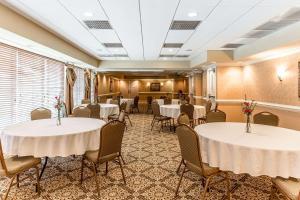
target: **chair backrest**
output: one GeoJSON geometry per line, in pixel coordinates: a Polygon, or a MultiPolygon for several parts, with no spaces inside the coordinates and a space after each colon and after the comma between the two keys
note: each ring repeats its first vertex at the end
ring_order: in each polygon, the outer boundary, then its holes
{"type": "Polygon", "coordinates": [[[82,117],[89,118],[91,115],[91,111],[88,107],[80,106],[73,109],[73,116],[76,117],[82,117]]]}
{"type": "Polygon", "coordinates": [[[135,96],[134,99],[134,105],[137,106],[138,106],[139,98],[139,96],[135,96]]]}
{"type": "Polygon", "coordinates": [[[128,114],[130,114],[131,104],[128,102],[126,105],[125,112],[128,114]]]}
{"type": "Polygon", "coordinates": [[[64,101],[62,104],[62,110],[61,108],[62,116],[63,117],[68,117],[68,114],[66,104],[64,101]]]}
{"type": "Polygon", "coordinates": [[[82,99],[81,103],[84,104],[90,104],[91,102],[91,100],[89,99],[82,99]]]}
{"type": "Polygon", "coordinates": [[[100,146],[98,154],[98,160],[102,157],[116,153],[120,153],[121,149],[122,141],[125,129],[125,125],[124,123],[117,120],[113,120],[106,124],[101,128],[100,137],[100,146]]]}
{"type": "Polygon", "coordinates": [[[124,112],[127,106],[127,102],[123,102],[120,106],[120,111],[123,111],[124,109],[124,112]]]}
{"type": "Polygon", "coordinates": [[[206,123],[221,122],[226,122],[226,113],[220,110],[216,110],[218,111],[211,111],[206,114],[206,123]]]}
{"type": "Polygon", "coordinates": [[[208,114],[211,110],[212,104],[211,100],[208,100],[205,105],[206,114],[207,112],[208,114]]]}
{"type": "Polygon", "coordinates": [[[4,175],[2,174],[7,175],[7,169],[3,153],[1,141],[0,139],[0,174],[2,175],[4,175]]]}
{"type": "Polygon", "coordinates": [[[125,111],[123,110],[121,110],[119,115],[118,119],[120,122],[124,122],[125,120],[125,111]]]}
{"type": "Polygon", "coordinates": [[[31,113],[31,120],[47,119],[51,118],[51,112],[50,110],[46,108],[41,107],[39,108],[34,109],[31,113]]]}
{"type": "Polygon", "coordinates": [[[147,103],[150,104],[152,103],[153,99],[153,97],[151,96],[147,96],[147,103]]]}
{"type": "Polygon", "coordinates": [[[173,101],[169,98],[165,98],[164,101],[165,106],[166,105],[170,105],[172,102],[173,101]]]}
{"type": "Polygon", "coordinates": [[[111,104],[119,105],[119,103],[117,99],[113,99],[110,101],[110,105],[111,104]]]}
{"type": "Polygon", "coordinates": [[[182,104],[180,107],[180,112],[182,113],[186,113],[191,121],[193,119],[194,111],[194,106],[191,104],[182,104]]]}
{"type": "Polygon", "coordinates": [[[191,102],[190,101],[190,97],[188,96],[186,96],[185,99],[186,102],[190,104],[191,102]]]}
{"type": "Polygon", "coordinates": [[[181,113],[177,119],[177,123],[180,125],[181,124],[191,125],[190,124],[189,116],[185,113],[181,113]]]}
{"type": "Polygon", "coordinates": [[[253,116],[253,120],[255,124],[260,124],[264,125],[277,126],[279,125],[279,117],[276,115],[272,113],[264,111],[265,112],[262,112],[258,113],[253,116]]]}
{"type": "Polygon", "coordinates": [[[176,133],[178,138],[181,151],[181,155],[183,160],[197,166],[197,167],[201,168],[201,171],[204,172],[203,169],[202,156],[201,158],[200,145],[199,138],[197,134],[192,128],[185,124],[180,124],[176,129],[176,133]]]}
{"type": "Polygon", "coordinates": [[[88,104],[87,108],[90,109],[90,113],[91,111],[90,116],[92,118],[99,119],[100,117],[100,105],[98,104],[88,104]]]}
{"type": "Polygon", "coordinates": [[[153,115],[156,116],[160,116],[160,108],[158,103],[156,102],[158,101],[153,101],[152,106],[153,115]]]}

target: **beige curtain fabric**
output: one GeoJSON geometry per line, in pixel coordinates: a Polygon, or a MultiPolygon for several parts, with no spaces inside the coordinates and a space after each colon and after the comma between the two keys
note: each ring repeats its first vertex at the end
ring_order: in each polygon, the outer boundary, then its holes
{"type": "Polygon", "coordinates": [[[98,73],[94,74],[94,80],[93,78],[94,84],[94,98],[95,102],[98,102],[98,83],[99,85],[98,78],[98,74],[96,74],[98,73]]]}
{"type": "Polygon", "coordinates": [[[67,113],[70,114],[72,113],[72,110],[74,106],[73,89],[73,87],[77,78],[76,74],[73,68],[69,67],[66,70],[66,80],[67,84],[66,89],[66,95],[65,102],[66,100],[67,113]]]}
{"type": "Polygon", "coordinates": [[[84,98],[86,99],[90,99],[91,97],[91,71],[89,70],[85,70],[84,77],[85,87],[85,91],[84,98]]]}

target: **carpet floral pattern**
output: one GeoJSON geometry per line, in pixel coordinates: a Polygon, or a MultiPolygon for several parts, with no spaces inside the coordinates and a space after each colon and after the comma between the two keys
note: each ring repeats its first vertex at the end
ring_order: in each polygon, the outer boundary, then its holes
{"type": "MultiPolygon", "coordinates": [[[[105,200],[114,199],[126,200],[130,199],[139,200],[163,200],[174,199],[174,195],[177,184],[179,180],[176,170],[181,159],[180,155],[180,151],[176,134],[166,131],[158,133],[159,126],[155,127],[154,131],[150,131],[151,115],[141,114],[135,114],[130,116],[132,120],[133,128],[128,125],[128,129],[125,133],[123,141],[123,156],[126,163],[124,167],[127,183],[128,184],[124,185],[121,172],[118,166],[113,163],[109,163],[109,173],[105,175],[105,165],[101,166],[99,175],[97,177],[100,183],[100,189],[101,197],[98,198],[95,185],[93,178],[87,178],[81,186],[80,181],[80,176],[81,156],[62,158],[51,158],[41,181],[41,193],[39,197],[35,192],[35,188],[30,180],[21,183],[20,189],[14,186],[10,192],[9,199],[25,200],[86,200],[101,199],[105,200]]],[[[271,182],[269,177],[252,177],[248,175],[237,175],[230,173],[232,195],[232,199],[241,199],[239,200],[253,199],[264,200],[269,199],[271,188],[271,182]]],[[[203,192],[203,188],[200,182],[200,177],[189,172],[184,177],[177,199],[200,199],[200,196],[203,192]]],[[[224,182],[211,187],[209,193],[208,199],[214,200],[219,199],[226,199],[225,193],[226,189],[224,182]]],[[[9,180],[0,176],[0,194],[4,192],[9,180]]],[[[92,175],[91,171],[85,169],[85,176],[88,177],[92,175]]],[[[283,199],[282,195],[278,194],[278,199],[283,199]]]]}

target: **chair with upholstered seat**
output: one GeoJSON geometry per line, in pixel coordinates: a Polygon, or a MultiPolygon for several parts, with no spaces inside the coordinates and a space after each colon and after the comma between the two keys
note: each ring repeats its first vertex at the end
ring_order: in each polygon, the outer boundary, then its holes
{"type": "Polygon", "coordinates": [[[185,113],[188,115],[190,122],[190,124],[193,128],[194,124],[194,106],[192,104],[184,103],[186,104],[182,104],[180,107],[180,113],[185,113]]]}
{"type": "Polygon", "coordinates": [[[90,104],[91,102],[91,100],[89,99],[82,99],[81,104],[90,104]]]}
{"type": "Polygon", "coordinates": [[[212,178],[219,175],[224,174],[226,177],[214,183],[218,183],[222,181],[226,181],[227,191],[227,196],[230,200],[230,184],[227,172],[223,172],[218,169],[220,168],[210,167],[207,163],[203,163],[201,155],[200,146],[200,140],[198,135],[189,125],[182,124],[177,127],[176,131],[178,138],[181,151],[181,154],[183,161],[184,168],[179,181],[175,194],[177,196],[182,179],[184,174],[189,171],[196,173],[202,177],[202,184],[204,187],[204,192],[202,198],[198,198],[204,200],[209,187],[212,178]]]}
{"type": "Polygon", "coordinates": [[[113,99],[110,101],[110,105],[111,104],[119,105],[119,103],[117,99],[113,99]]]}
{"type": "Polygon", "coordinates": [[[277,191],[279,190],[287,199],[292,200],[300,200],[300,181],[294,178],[285,179],[280,177],[279,177],[272,179],[272,181],[273,184],[270,199],[273,199],[276,192],[277,191]]]}
{"type": "Polygon", "coordinates": [[[125,120],[127,118],[131,126],[132,126],[132,123],[130,117],[130,112],[131,106],[128,102],[126,105],[125,112],[125,120]]]}
{"type": "Polygon", "coordinates": [[[220,110],[215,110],[217,111],[211,111],[206,114],[206,123],[221,122],[226,122],[226,113],[220,110]]]}
{"type": "Polygon", "coordinates": [[[89,162],[91,164],[94,177],[98,194],[100,197],[100,190],[97,176],[98,172],[97,168],[101,164],[106,163],[106,175],[108,172],[108,161],[114,161],[120,165],[121,171],[124,183],[126,184],[126,182],[122,164],[121,161],[121,149],[122,141],[125,129],[125,124],[117,120],[115,120],[110,122],[103,126],[100,132],[100,141],[99,150],[93,151],[88,151],[84,154],[82,159],[81,174],[81,184],[83,181],[83,170],[84,166],[90,166],[85,162],[89,162]]]}
{"type": "Polygon", "coordinates": [[[153,116],[154,114],[153,119],[151,123],[151,132],[155,124],[155,122],[161,123],[161,125],[159,131],[160,132],[163,128],[165,124],[166,126],[166,123],[169,123],[170,129],[171,132],[171,117],[163,116],[160,114],[160,108],[158,103],[156,102],[158,101],[154,101],[152,104],[153,116]]]}
{"type": "Polygon", "coordinates": [[[32,111],[31,112],[31,120],[47,119],[51,118],[51,112],[50,110],[46,108],[40,107],[41,108],[37,108],[32,111]]]}
{"type": "Polygon", "coordinates": [[[80,106],[73,109],[73,115],[71,116],[75,117],[79,117],[88,118],[91,116],[91,112],[89,108],[82,106],[80,106]]]}
{"type": "Polygon", "coordinates": [[[135,109],[139,114],[139,96],[135,96],[134,99],[134,101],[131,107],[131,111],[132,113],[135,109]]]}
{"type": "MultiPolygon", "coordinates": [[[[127,102],[124,102],[120,105],[119,110],[119,114],[113,114],[108,116],[108,120],[110,121],[113,120],[118,120],[120,115],[123,111],[125,111],[127,104],[127,102]]],[[[124,117],[125,119],[125,115],[124,113],[124,117]]],[[[122,122],[124,121],[123,119],[122,122]]]]}
{"type": "Polygon", "coordinates": [[[87,108],[90,109],[90,113],[91,111],[90,116],[91,118],[100,119],[100,105],[98,104],[89,104],[88,103],[87,108]]]}
{"type": "Polygon", "coordinates": [[[258,113],[253,116],[253,120],[255,124],[259,124],[273,126],[278,126],[279,122],[279,117],[276,115],[275,115],[272,113],[264,111],[265,112],[262,112],[258,113]]]}
{"type": "Polygon", "coordinates": [[[165,98],[164,101],[164,105],[170,105],[172,102],[173,101],[169,98],[165,98]]]}
{"type": "MultiPolygon", "coordinates": [[[[211,110],[212,104],[211,100],[208,100],[205,104],[205,108],[206,114],[210,112],[211,110]]],[[[206,116],[202,116],[204,117],[198,118],[198,123],[201,124],[206,123],[206,116]]]]}
{"type": "Polygon", "coordinates": [[[177,122],[179,125],[182,124],[190,125],[190,121],[189,116],[185,113],[181,113],[177,119],[177,122]]]}
{"type": "Polygon", "coordinates": [[[4,158],[4,154],[3,156],[1,141],[0,142],[0,176],[4,176],[10,179],[10,181],[7,189],[4,195],[3,199],[0,195],[0,199],[7,200],[8,196],[10,190],[13,185],[17,185],[17,187],[19,187],[19,183],[24,180],[31,177],[27,176],[21,180],[19,178],[20,174],[22,174],[32,168],[35,168],[36,176],[36,190],[39,194],[40,192],[39,177],[39,169],[38,165],[42,162],[40,158],[35,158],[31,156],[20,157],[14,156],[15,157],[4,158]],[[16,179],[16,183],[14,183],[15,178],[16,179]]]}

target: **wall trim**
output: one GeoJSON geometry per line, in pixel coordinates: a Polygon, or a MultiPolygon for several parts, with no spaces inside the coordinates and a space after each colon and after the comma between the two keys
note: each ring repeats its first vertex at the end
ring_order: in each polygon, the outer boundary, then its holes
{"type": "MultiPolygon", "coordinates": [[[[281,110],[296,112],[300,112],[300,106],[299,106],[284,104],[273,103],[269,102],[257,101],[257,106],[269,108],[281,110]]],[[[218,99],[216,100],[218,103],[227,104],[240,104],[244,102],[244,99],[218,99]]],[[[205,97],[199,96],[194,96],[195,99],[206,99],[205,97]]]]}

